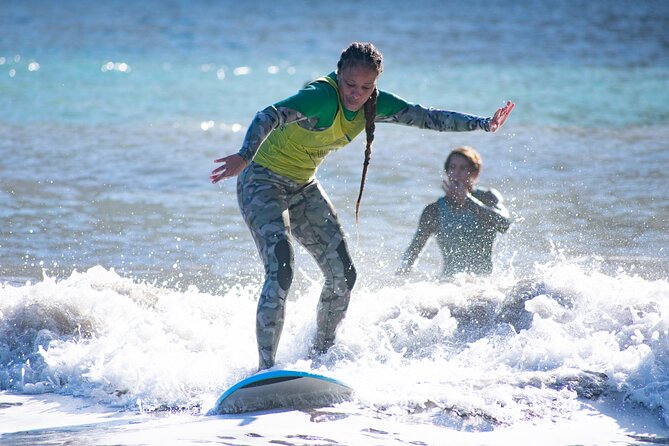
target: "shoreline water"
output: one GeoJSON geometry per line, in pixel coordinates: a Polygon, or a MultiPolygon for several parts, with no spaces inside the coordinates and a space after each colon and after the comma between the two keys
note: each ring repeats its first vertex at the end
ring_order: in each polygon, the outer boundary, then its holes
{"type": "Polygon", "coordinates": [[[148,444],[188,445],[222,441],[231,444],[264,445],[274,443],[293,445],[339,444],[344,445],[371,444],[379,445],[410,444],[436,445],[452,442],[462,445],[496,445],[505,444],[517,446],[536,444],[538,437],[546,446],[573,444],[597,446],[624,444],[639,446],[665,443],[669,438],[663,424],[651,414],[619,410],[622,400],[604,405],[586,402],[566,419],[530,421],[521,425],[497,429],[493,432],[473,432],[466,429],[458,430],[417,422],[409,422],[401,415],[383,417],[355,414],[349,407],[340,410],[338,406],[307,411],[279,411],[220,416],[197,416],[181,413],[158,413],[118,412],[105,408],[96,407],[95,402],[57,395],[17,395],[1,392],[0,397],[0,420],[4,421],[0,430],[0,440],[7,445],[31,444],[36,445],[68,442],[78,444],[148,444]]]}

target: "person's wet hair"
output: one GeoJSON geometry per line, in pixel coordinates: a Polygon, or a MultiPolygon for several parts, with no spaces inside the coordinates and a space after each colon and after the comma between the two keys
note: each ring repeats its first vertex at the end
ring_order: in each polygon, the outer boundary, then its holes
{"type": "Polygon", "coordinates": [[[482,159],[480,155],[476,150],[469,146],[461,146],[457,147],[450,152],[444,164],[444,170],[448,172],[449,165],[451,160],[454,155],[460,155],[467,159],[473,171],[479,174],[482,166],[482,159]]]}

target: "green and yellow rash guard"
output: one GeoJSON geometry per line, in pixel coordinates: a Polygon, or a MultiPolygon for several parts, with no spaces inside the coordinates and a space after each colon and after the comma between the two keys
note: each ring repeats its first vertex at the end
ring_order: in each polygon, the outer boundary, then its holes
{"type": "MultiPolygon", "coordinates": [[[[253,161],[279,174],[297,182],[306,182],[313,178],[319,165],[330,152],[346,145],[365,129],[364,113],[362,109],[355,112],[345,109],[340,99],[336,74],[331,73],[306,86],[293,96],[277,103],[257,113],[248,129],[239,154],[247,162],[253,161]]],[[[375,122],[387,122],[440,131],[456,131],[489,130],[490,119],[455,112],[422,107],[417,104],[412,104],[391,93],[379,90],[375,122]]]]}

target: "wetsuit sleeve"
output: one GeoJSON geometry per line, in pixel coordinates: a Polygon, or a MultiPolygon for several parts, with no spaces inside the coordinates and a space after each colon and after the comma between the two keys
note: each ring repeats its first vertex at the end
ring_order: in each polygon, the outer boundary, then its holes
{"type": "Polygon", "coordinates": [[[274,106],[270,106],[256,114],[247,130],[244,140],[238,154],[248,163],[254,158],[261,144],[269,135],[276,128],[287,123],[297,121],[305,117],[296,110],[283,107],[279,108],[274,106]]]}
{"type": "Polygon", "coordinates": [[[424,247],[429,237],[437,231],[439,220],[439,211],[437,203],[432,203],[425,208],[419,220],[418,228],[409,246],[402,257],[400,266],[397,272],[400,274],[409,273],[418,256],[424,247]]]}
{"type": "Polygon", "coordinates": [[[468,131],[479,130],[490,131],[490,117],[486,118],[457,112],[424,107],[418,104],[412,104],[397,96],[380,90],[378,104],[376,122],[396,123],[419,128],[441,131],[468,131]]]}
{"type": "Polygon", "coordinates": [[[500,193],[496,189],[492,189],[484,190],[479,189],[468,195],[466,202],[466,206],[476,215],[479,220],[493,229],[501,233],[506,232],[509,228],[511,222],[509,212],[503,203],[503,199],[500,193]]]}

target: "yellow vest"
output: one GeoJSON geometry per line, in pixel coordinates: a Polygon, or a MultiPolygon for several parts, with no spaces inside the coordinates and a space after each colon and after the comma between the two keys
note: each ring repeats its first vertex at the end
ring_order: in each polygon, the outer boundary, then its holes
{"type": "Polygon", "coordinates": [[[254,159],[255,162],[281,175],[300,183],[306,182],[313,178],[319,165],[330,152],[346,145],[365,129],[364,112],[358,111],[352,121],[345,120],[343,106],[339,97],[338,84],[329,77],[321,77],[314,82],[326,82],[336,90],[338,101],[338,109],[333,124],[328,128],[318,131],[305,129],[293,122],[272,131],[268,137],[261,145],[254,159]]]}

